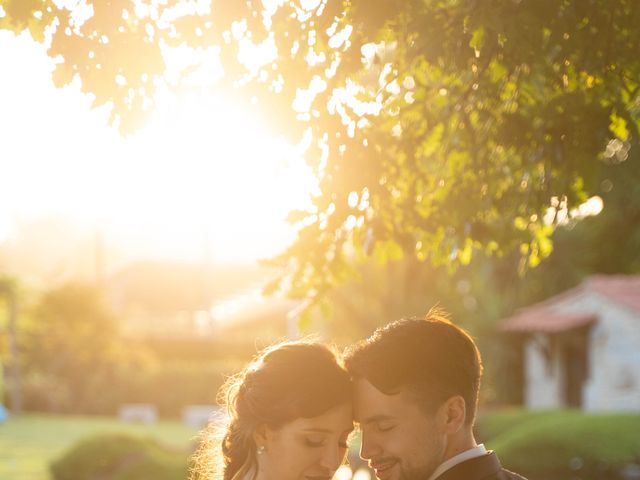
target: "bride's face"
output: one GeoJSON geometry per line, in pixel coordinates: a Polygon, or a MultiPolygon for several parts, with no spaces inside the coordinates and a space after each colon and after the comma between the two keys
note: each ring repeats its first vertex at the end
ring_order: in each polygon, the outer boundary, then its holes
{"type": "Polygon", "coordinates": [[[343,462],[347,449],[347,438],[353,429],[352,408],[350,403],[335,407],[319,416],[311,418],[299,418],[285,424],[277,429],[265,428],[261,440],[265,450],[258,457],[258,480],[330,480],[337,469],[343,462]]]}

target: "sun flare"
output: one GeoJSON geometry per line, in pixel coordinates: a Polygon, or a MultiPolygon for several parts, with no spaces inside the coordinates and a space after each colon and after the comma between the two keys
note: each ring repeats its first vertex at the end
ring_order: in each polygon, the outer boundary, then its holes
{"type": "MultiPolygon", "coordinates": [[[[156,154],[147,159],[149,172],[153,172],[153,181],[146,184],[146,190],[157,202],[154,210],[167,235],[179,237],[182,232],[198,231],[204,248],[218,260],[247,260],[274,254],[292,240],[293,230],[284,223],[288,211],[307,205],[310,193],[316,189],[315,179],[296,148],[277,138],[270,137],[262,126],[235,106],[218,97],[198,96],[160,110],[155,121],[132,142],[132,150],[141,152],[150,149],[156,154]]],[[[135,201],[135,192],[131,192],[129,204],[135,201]]]]}
{"type": "Polygon", "coordinates": [[[6,76],[0,81],[3,110],[0,114],[0,126],[14,133],[4,138],[3,157],[11,160],[3,174],[0,211],[0,241],[4,241],[21,221],[46,216],[63,216],[100,232],[109,248],[129,252],[129,256],[157,257],[190,260],[251,261],[278,253],[294,238],[295,232],[285,221],[288,212],[309,203],[309,194],[317,189],[317,182],[296,147],[268,134],[265,127],[225,97],[210,92],[179,97],[169,95],[158,99],[158,111],[148,126],[130,137],[123,138],[106,125],[107,111],[89,109],[90,99],[80,93],[78,84],[56,90],[50,82],[51,63],[43,49],[23,36],[19,38],[1,37],[0,42],[12,48],[0,48],[0,58],[14,75],[6,76]]]}

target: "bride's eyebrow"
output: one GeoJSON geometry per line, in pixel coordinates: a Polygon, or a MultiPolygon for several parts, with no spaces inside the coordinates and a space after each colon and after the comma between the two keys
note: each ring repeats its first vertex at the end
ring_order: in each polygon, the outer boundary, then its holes
{"type": "Polygon", "coordinates": [[[328,429],[312,427],[308,427],[310,428],[306,428],[302,431],[308,432],[321,433],[331,433],[332,431],[328,429]]]}

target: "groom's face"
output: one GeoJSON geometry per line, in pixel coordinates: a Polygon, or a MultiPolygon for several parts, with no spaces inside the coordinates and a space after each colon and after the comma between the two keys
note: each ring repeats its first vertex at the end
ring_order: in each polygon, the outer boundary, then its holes
{"type": "Polygon", "coordinates": [[[406,392],[390,395],[384,394],[365,379],[358,379],[355,383],[355,397],[354,401],[355,419],[359,424],[362,434],[362,443],[360,456],[368,461],[377,478],[381,480],[426,480],[443,460],[446,443],[446,436],[438,413],[428,414],[419,408],[416,399],[406,392]]]}

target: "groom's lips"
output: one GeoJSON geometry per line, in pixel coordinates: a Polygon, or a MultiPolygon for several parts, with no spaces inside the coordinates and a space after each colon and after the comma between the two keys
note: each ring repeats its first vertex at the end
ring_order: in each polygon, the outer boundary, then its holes
{"type": "Polygon", "coordinates": [[[396,465],[397,461],[393,460],[386,460],[382,462],[370,462],[370,466],[374,471],[377,478],[382,479],[386,478],[387,474],[392,467],[396,465]]]}

